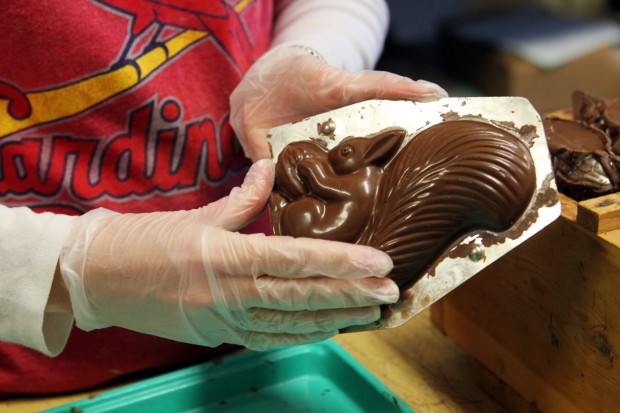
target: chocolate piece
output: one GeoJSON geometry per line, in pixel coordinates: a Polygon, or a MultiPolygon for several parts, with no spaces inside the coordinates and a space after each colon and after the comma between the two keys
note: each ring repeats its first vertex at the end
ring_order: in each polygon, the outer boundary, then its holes
{"type": "Polygon", "coordinates": [[[620,154],[620,115],[620,99],[601,99],[587,94],[581,91],[575,91],[572,96],[572,101],[574,120],[582,122],[594,127],[598,128],[608,135],[612,142],[612,148],[616,154],[620,154]]]}
{"type": "Polygon", "coordinates": [[[555,118],[545,118],[543,122],[547,136],[550,153],[554,156],[565,150],[572,152],[586,153],[599,151],[608,152],[611,148],[609,138],[600,130],[592,127],[584,123],[565,119],[555,118]]]}
{"type": "Polygon", "coordinates": [[[543,122],[553,162],[553,167],[558,188],[563,193],[578,201],[614,192],[619,189],[620,181],[615,163],[619,161],[617,156],[613,153],[609,137],[601,130],[581,122],[555,118],[547,118],[543,122]]]}
{"type": "Polygon", "coordinates": [[[605,109],[605,103],[604,101],[581,91],[575,91],[572,95],[572,103],[573,117],[575,121],[580,121],[589,125],[604,128],[604,122],[602,118],[602,114],[605,109]]]}
{"type": "Polygon", "coordinates": [[[395,267],[389,276],[403,289],[410,287],[447,250],[466,235],[486,231],[499,233],[510,229],[526,210],[536,190],[534,163],[528,148],[520,139],[505,130],[485,122],[470,120],[441,122],[422,131],[398,151],[406,132],[400,128],[393,128],[365,138],[347,138],[329,151],[311,141],[295,142],[288,145],[279,156],[276,169],[276,182],[270,203],[274,234],[306,236],[364,244],[383,250],[392,257],[395,267]]]}
{"type": "Polygon", "coordinates": [[[616,99],[608,102],[603,112],[603,118],[608,128],[608,133],[615,138],[619,137],[618,136],[618,132],[620,129],[620,99],[616,99]]]}

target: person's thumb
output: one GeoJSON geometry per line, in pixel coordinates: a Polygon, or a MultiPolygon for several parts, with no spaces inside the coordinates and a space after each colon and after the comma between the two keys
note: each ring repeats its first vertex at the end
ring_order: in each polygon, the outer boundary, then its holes
{"type": "Polygon", "coordinates": [[[268,159],[262,159],[253,164],[247,173],[243,183],[240,187],[235,187],[228,196],[210,204],[200,209],[201,219],[208,225],[216,226],[231,231],[235,231],[248,225],[263,209],[267,202],[274,184],[275,170],[275,165],[273,161],[268,159]]]}

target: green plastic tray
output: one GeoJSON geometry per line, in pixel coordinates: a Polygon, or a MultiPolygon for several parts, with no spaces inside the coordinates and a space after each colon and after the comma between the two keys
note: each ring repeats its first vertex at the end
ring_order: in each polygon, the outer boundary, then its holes
{"type": "Polygon", "coordinates": [[[361,412],[415,412],[334,341],[326,341],[316,344],[291,347],[264,352],[248,351],[229,355],[207,363],[179,370],[99,394],[93,398],[83,399],[45,411],[45,413],[162,412],[171,413],[233,412],[237,413],[324,412],[350,413],[361,412]]]}

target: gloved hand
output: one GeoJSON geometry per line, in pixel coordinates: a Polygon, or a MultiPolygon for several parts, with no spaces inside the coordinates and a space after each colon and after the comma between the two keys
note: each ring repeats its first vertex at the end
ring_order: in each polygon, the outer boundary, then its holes
{"type": "Polygon", "coordinates": [[[231,109],[230,122],[247,157],[255,161],[270,156],[265,134],[267,129],[369,99],[401,99],[421,101],[435,100],[449,95],[444,90],[435,84],[420,80],[416,81],[387,72],[373,71],[347,72],[331,66],[304,50],[294,47],[284,46],[275,49],[264,56],[253,65],[233,92],[230,99],[231,109]]]}
{"type": "Polygon", "coordinates": [[[224,343],[240,344],[253,349],[264,349],[274,346],[315,342],[331,337],[343,327],[373,322],[380,317],[379,304],[396,302],[399,294],[396,284],[383,276],[391,270],[392,262],[386,254],[368,247],[319,240],[259,235],[244,235],[232,232],[246,225],[263,209],[273,184],[274,166],[272,161],[262,160],[252,166],[242,186],[233,190],[229,196],[200,209],[190,211],[120,214],[101,209],[90,212],[73,220],[59,263],[62,275],[69,292],[72,306],[78,327],[86,330],[114,326],[199,345],[215,346],[224,343]]]}

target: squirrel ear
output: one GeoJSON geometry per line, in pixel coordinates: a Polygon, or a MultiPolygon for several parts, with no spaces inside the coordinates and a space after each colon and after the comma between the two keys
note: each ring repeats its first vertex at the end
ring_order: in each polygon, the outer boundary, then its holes
{"type": "Polygon", "coordinates": [[[377,134],[371,139],[372,143],[368,147],[364,155],[365,162],[369,164],[374,164],[378,166],[383,166],[389,162],[397,152],[406,134],[406,130],[399,128],[394,128],[377,134]]]}

